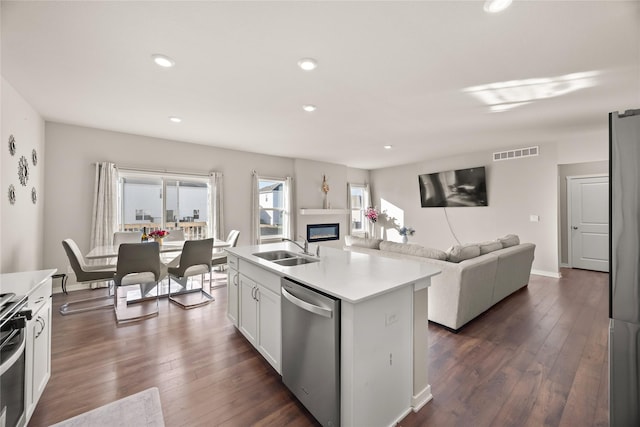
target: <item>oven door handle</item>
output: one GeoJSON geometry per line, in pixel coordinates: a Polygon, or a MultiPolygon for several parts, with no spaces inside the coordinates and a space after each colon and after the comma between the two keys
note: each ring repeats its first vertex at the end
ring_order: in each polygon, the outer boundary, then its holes
{"type": "MultiPolygon", "coordinates": [[[[26,339],[23,337],[22,341],[19,347],[18,351],[15,352],[10,358],[0,365],[0,377],[9,369],[10,369],[17,360],[23,355],[26,343],[26,339]]],[[[5,346],[8,341],[18,333],[21,331],[15,330],[11,335],[0,348],[0,350],[5,346]]]]}

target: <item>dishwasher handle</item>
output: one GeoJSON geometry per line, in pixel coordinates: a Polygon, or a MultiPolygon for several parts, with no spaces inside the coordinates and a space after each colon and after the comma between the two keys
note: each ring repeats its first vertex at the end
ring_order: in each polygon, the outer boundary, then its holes
{"type": "Polygon", "coordinates": [[[298,298],[290,293],[283,287],[281,287],[281,291],[283,296],[290,302],[300,308],[315,314],[328,318],[332,318],[333,310],[311,304],[298,298]]]}

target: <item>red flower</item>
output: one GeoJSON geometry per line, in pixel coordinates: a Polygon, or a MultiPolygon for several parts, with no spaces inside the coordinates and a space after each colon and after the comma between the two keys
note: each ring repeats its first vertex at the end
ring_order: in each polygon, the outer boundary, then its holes
{"type": "Polygon", "coordinates": [[[168,231],[164,230],[154,230],[149,233],[149,235],[150,237],[155,238],[162,238],[168,235],[169,233],[168,231]]]}

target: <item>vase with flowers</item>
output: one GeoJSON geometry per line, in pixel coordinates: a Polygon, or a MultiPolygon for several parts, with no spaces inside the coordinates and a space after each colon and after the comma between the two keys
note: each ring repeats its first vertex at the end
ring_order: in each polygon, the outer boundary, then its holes
{"type": "Polygon", "coordinates": [[[415,232],[415,229],[409,226],[404,226],[397,230],[399,234],[402,238],[402,243],[407,243],[408,241],[408,236],[413,236],[415,232]]]}
{"type": "Polygon", "coordinates": [[[379,214],[378,210],[374,207],[368,207],[365,211],[365,217],[369,220],[368,224],[369,228],[368,235],[369,238],[374,238],[375,236],[375,223],[377,222],[379,214]]]}
{"type": "Polygon", "coordinates": [[[153,238],[155,242],[157,242],[161,246],[163,242],[163,238],[170,234],[168,231],[164,230],[154,230],[149,233],[149,237],[153,238]]]}

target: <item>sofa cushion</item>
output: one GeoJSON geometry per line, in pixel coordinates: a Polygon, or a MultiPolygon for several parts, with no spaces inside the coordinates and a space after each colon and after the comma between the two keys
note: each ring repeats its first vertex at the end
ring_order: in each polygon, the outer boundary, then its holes
{"type": "Polygon", "coordinates": [[[380,243],[382,239],[369,238],[365,238],[354,236],[347,235],[345,238],[345,242],[347,246],[354,246],[373,249],[380,249],[380,243]]]}
{"type": "Polygon", "coordinates": [[[450,247],[447,251],[447,261],[458,263],[465,260],[469,259],[474,258],[480,255],[480,247],[475,244],[470,244],[466,245],[458,245],[450,247]]]}
{"type": "Polygon", "coordinates": [[[503,248],[506,248],[518,245],[520,241],[518,236],[513,234],[509,234],[505,236],[497,239],[496,241],[499,241],[502,245],[503,248]]]}
{"type": "Polygon", "coordinates": [[[427,258],[441,260],[447,260],[447,254],[443,251],[431,248],[426,248],[420,245],[414,244],[408,244],[386,241],[382,241],[380,244],[380,250],[385,251],[427,258]]]}
{"type": "Polygon", "coordinates": [[[502,242],[498,241],[489,241],[487,242],[478,243],[478,245],[480,249],[480,255],[483,255],[503,248],[502,242]]]}

